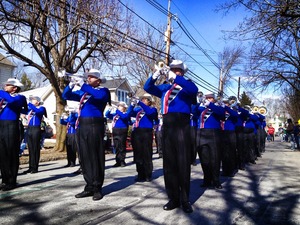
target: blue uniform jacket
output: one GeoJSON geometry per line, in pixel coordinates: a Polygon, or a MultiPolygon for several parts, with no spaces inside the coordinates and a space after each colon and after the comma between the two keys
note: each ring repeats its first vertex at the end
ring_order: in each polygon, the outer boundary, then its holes
{"type": "Polygon", "coordinates": [[[117,109],[115,113],[111,113],[111,111],[109,110],[106,111],[105,115],[108,119],[115,120],[114,123],[114,127],[117,128],[128,128],[128,127],[130,124],[131,114],[133,110],[134,107],[131,105],[130,105],[127,110],[126,112],[121,112],[121,111],[117,109]]]}
{"type": "Polygon", "coordinates": [[[201,106],[200,105],[198,109],[200,113],[199,124],[199,128],[214,129],[221,129],[221,120],[224,120],[225,118],[225,110],[223,107],[215,105],[214,103],[210,102],[208,106],[207,107],[201,106]]]}
{"type": "Polygon", "coordinates": [[[4,100],[0,114],[0,120],[18,120],[20,116],[21,113],[26,114],[28,110],[27,102],[25,96],[18,94],[11,95],[3,90],[0,90],[0,102],[2,99],[4,100]]]}
{"type": "Polygon", "coordinates": [[[198,90],[197,86],[192,82],[187,80],[182,76],[176,76],[175,81],[174,79],[174,84],[167,84],[155,85],[156,80],[151,77],[147,80],[144,86],[144,90],[149,93],[158,97],[161,98],[161,110],[162,114],[165,114],[173,112],[183,113],[190,114],[191,110],[191,106],[195,99],[197,94],[198,90]]]}
{"type": "Polygon", "coordinates": [[[78,114],[74,112],[71,112],[67,119],[61,119],[60,122],[62,125],[68,125],[67,129],[67,133],[69,134],[73,134],[77,132],[76,131],[75,127],[76,121],[78,117],[78,114]]]}
{"type": "Polygon", "coordinates": [[[68,86],[64,89],[62,96],[65,100],[71,100],[80,102],[81,99],[84,94],[87,93],[86,98],[83,105],[81,109],[80,117],[90,117],[103,118],[103,112],[106,106],[110,99],[110,93],[108,89],[104,87],[93,88],[93,87],[87,84],[83,84],[80,90],[74,91],[73,93],[72,89],[68,86]]]}
{"type": "MultiPolygon", "coordinates": [[[[158,121],[158,113],[156,108],[154,107],[148,106],[143,103],[144,102],[139,101],[138,104],[138,106],[133,109],[132,114],[131,116],[135,117],[137,116],[139,112],[141,112],[140,116],[139,123],[138,127],[143,128],[153,128],[155,121],[158,121]]],[[[135,124],[134,125],[135,127],[135,124]]]]}
{"type": "Polygon", "coordinates": [[[43,116],[47,117],[47,115],[46,108],[42,106],[37,107],[32,104],[33,103],[28,103],[28,115],[30,112],[32,116],[28,124],[28,126],[40,126],[43,116]]]}
{"type": "Polygon", "coordinates": [[[235,127],[238,120],[238,116],[239,116],[237,111],[232,110],[230,107],[226,106],[225,107],[225,117],[224,126],[224,130],[228,130],[235,131],[235,127]]]}

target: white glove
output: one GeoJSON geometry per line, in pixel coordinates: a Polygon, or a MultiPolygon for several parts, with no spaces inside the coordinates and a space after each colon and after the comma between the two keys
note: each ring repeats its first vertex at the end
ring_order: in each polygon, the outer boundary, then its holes
{"type": "Polygon", "coordinates": [[[66,120],[68,117],[69,116],[65,113],[64,112],[61,116],[61,119],[66,120]]]}
{"type": "Polygon", "coordinates": [[[206,99],[204,103],[205,106],[209,106],[210,102],[210,101],[206,99]]]}
{"type": "Polygon", "coordinates": [[[157,70],[152,76],[153,79],[158,79],[161,75],[161,70],[157,70]]]}
{"type": "Polygon", "coordinates": [[[176,75],[173,71],[169,71],[168,76],[168,81],[172,82],[174,79],[175,81],[176,75]]]}
{"type": "Polygon", "coordinates": [[[226,104],[225,106],[225,103],[221,103],[221,107],[225,108],[226,104]]]}
{"type": "Polygon", "coordinates": [[[112,108],[110,112],[111,114],[115,114],[117,109],[116,108],[112,108]]]}
{"type": "Polygon", "coordinates": [[[71,77],[69,84],[68,84],[71,89],[75,86],[76,82],[76,81],[75,77],[71,77]]]}
{"type": "Polygon", "coordinates": [[[76,85],[78,85],[80,87],[85,83],[83,78],[76,78],[76,85]]]}
{"type": "Polygon", "coordinates": [[[134,106],[137,104],[138,104],[139,100],[138,99],[134,99],[131,101],[131,105],[134,106]]]}

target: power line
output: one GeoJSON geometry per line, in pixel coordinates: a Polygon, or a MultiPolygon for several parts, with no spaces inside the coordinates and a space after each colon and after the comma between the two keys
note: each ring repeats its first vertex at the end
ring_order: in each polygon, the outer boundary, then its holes
{"type": "Polygon", "coordinates": [[[217,53],[213,48],[206,40],[196,28],[185,15],[181,10],[180,7],[179,8],[173,0],[173,3],[175,6],[183,16],[188,22],[195,30],[198,34],[205,42],[213,51],[216,55],[217,53]]]}

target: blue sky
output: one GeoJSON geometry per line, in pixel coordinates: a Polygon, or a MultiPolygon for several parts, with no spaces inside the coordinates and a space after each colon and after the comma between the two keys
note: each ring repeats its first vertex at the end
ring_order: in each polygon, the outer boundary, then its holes
{"type": "MultiPolygon", "coordinates": [[[[234,29],[243,18],[244,14],[242,11],[233,12],[226,16],[223,16],[222,12],[215,12],[216,6],[221,3],[226,2],[223,0],[171,0],[171,12],[177,15],[187,29],[200,46],[204,49],[215,62],[219,63],[218,54],[223,51],[225,46],[233,46],[237,44],[235,42],[223,40],[224,33],[222,32],[234,29]]],[[[195,58],[198,63],[196,63],[192,59],[188,59],[186,63],[191,71],[195,73],[203,79],[218,88],[218,83],[219,71],[203,54],[200,50],[196,50],[188,46],[194,46],[178,26],[177,21],[172,20],[173,35],[178,37],[177,41],[186,45],[181,47],[195,58]],[[202,66],[198,65],[199,62],[202,66]],[[207,69],[203,69],[204,66],[207,69]]],[[[123,3],[128,3],[136,13],[153,25],[164,24],[166,25],[167,21],[166,15],[159,11],[145,0],[122,0],[123,3]]],[[[168,5],[168,0],[155,0],[167,9],[168,5]]],[[[229,91],[228,95],[233,95],[232,91],[237,92],[236,84],[229,91]]]]}

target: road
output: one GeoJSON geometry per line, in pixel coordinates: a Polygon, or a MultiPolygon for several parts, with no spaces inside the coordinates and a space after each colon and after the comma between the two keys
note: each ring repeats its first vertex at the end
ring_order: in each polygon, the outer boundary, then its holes
{"type": "Polygon", "coordinates": [[[165,211],[161,208],[168,201],[164,187],[162,161],[155,153],[153,159],[154,169],[152,182],[134,183],[136,173],[135,166],[132,161],[132,152],[127,152],[127,167],[117,168],[111,167],[115,163],[113,154],[106,155],[106,162],[105,181],[103,187],[104,198],[99,201],[93,201],[91,197],[81,199],[77,199],[73,196],[82,191],[85,183],[82,176],[73,174],[78,167],[64,168],[66,160],[53,161],[41,163],[40,173],[22,175],[23,171],[28,169],[27,165],[22,165],[18,179],[18,188],[7,192],[0,191],[0,224],[45,225],[64,224],[123,224],[127,225],[142,224],[204,224],[285,224],[300,224],[300,206],[299,202],[300,186],[300,177],[299,168],[300,152],[290,150],[287,143],[282,143],[275,139],[275,142],[266,142],[266,151],[255,165],[248,165],[245,171],[239,171],[234,178],[221,177],[221,181],[224,188],[220,190],[199,188],[203,177],[201,165],[192,166],[190,198],[194,212],[186,215],[180,208],[170,211],[165,211]]]}

